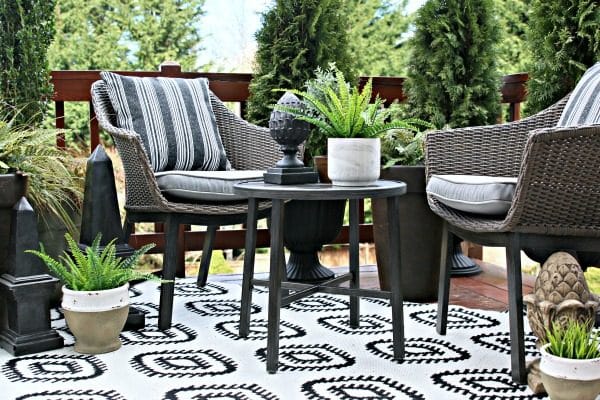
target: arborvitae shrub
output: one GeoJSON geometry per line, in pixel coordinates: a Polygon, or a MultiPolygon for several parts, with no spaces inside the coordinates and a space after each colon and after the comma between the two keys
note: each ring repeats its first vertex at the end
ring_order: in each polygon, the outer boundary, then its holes
{"type": "Polygon", "coordinates": [[[317,67],[327,67],[330,62],[335,62],[338,68],[350,79],[354,78],[351,58],[348,50],[346,9],[343,0],[277,0],[273,6],[263,14],[263,26],[256,35],[258,46],[256,55],[254,76],[250,86],[250,94],[247,119],[259,125],[267,126],[271,111],[271,107],[283,94],[272,90],[278,88],[302,89],[306,81],[314,76],[314,72],[317,67]]]}
{"type": "Polygon", "coordinates": [[[532,114],[544,109],[559,100],[572,90],[587,68],[600,60],[600,2],[596,0],[531,0],[529,32],[528,38],[532,54],[532,62],[529,68],[530,76],[526,112],[532,114]]]}
{"type": "Polygon", "coordinates": [[[457,127],[491,124],[495,122],[500,112],[500,77],[496,65],[497,52],[496,47],[499,35],[494,16],[492,0],[429,0],[418,12],[414,37],[410,39],[411,53],[408,69],[406,87],[408,98],[407,113],[411,115],[431,122],[440,128],[446,125],[457,127]]]}

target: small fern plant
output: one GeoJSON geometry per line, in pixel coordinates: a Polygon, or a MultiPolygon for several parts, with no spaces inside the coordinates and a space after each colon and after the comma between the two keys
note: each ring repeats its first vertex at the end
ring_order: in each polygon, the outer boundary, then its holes
{"type": "MultiPolygon", "coordinates": [[[[376,96],[372,103],[372,79],[369,79],[361,90],[356,86],[349,85],[341,71],[334,67],[335,83],[314,80],[306,85],[312,90],[302,91],[291,89],[287,90],[301,97],[305,104],[306,108],[298,108],[280,105],[274,105],[275,109],[292,114],[298,119],[311,123],[318,128],[326,137],[353,138],[378,138],[382,132],[392,129],[415,129],[411,120],[402,120],[387,122],[388,113],[383,107],[383,100],[376,96]]],[[[277,91],[287,91],[284,88],[277,91]]]]}
{"type": "Polygon", "coordinates": [[[548,347],[547,352],[558,357],[573,359],[592,359],[600,357],[600,332],[592,333],[591,327],[594,325],[590,322],[581,322],[574,320],[570,320],[564,327],[554,322],[552,331],[546,329],[548,347]]]}
{"type": "Polygon", "coordinates": [[[43,244],[39,243],[41,251],[35,250],[27,250],[27,252],[35,255],[42,259],[48,267],[63,283],[69,289],[77,291],[93,291],[117,288],[132,280],[161,280],[150,273],[144,273],[134,269],[139,258],[155,245],[148,244],[135,251],[132,255],[127,258],[123,259],[116,256],[116,250],[115,239],[108,243],[102,251],[100,251],[101,234],[97,235],[91,246],[86,248],[85,252],[80,249],[68,232],[65,236],[69,252],[64,251],[57,261],[45,252],[43,244]]]}

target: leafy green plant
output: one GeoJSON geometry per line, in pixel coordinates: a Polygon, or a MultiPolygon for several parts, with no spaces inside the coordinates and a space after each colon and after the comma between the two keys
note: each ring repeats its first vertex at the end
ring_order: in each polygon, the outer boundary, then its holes
{"type": "Polygon", "coordinates": [[[600,357],[600,332],[592,333],[591,328],[593,325],[592,321],[582,322],[571,320],[563,327],[558,323],[554,323],[552,331],[546,330],[548,345],[547,352],[558,357],[573,359],[591,359],[600,357]]]}
{"type": "Polygon", "coordinates": [[[116,256],[116,250],[115,239],[108,243],[101,252],[100,248],[101,234],[97,235],[90,247],[86,248],[85,253],[81,250],[68,232],[65,236],[69,252],[65,251],[58,260],[53,258],[46,253],[42,244],[40,244],[41,250],[27,250],[27,252],[35,255],[42,259],[48,267],[69,289],[77,291],[84,291],[105,290],[119,287],[132,280],[159,280],[159,278],[151,274],[138,271],[134,268],[139,258],[155,245],[148,244],[135,251],[132,255],[125,259],[120,258],[116,256]]]}
{"type": "Polygon", "coordinates": [[[38,214],[42,219],[51,215],[55,215],[62,221],[69,231],[74,233],[76,229],[68,211],[77,209],[83,197],[83,179],[76,173],[77,167],[75,160],[69,154],[55,146],[57,131],[34,128],[17,124],[18,118],[15,114],[12,118],[0,115],[0,173],[11,173],[20,171],[28,175],[28,191],[27,196],[38,214]]]}
{"type": "Polygon", "coordinates": [[[289,91],[301,97],[306,105],[306,108],[297,108],[279,105],[275,105],[274,108],[294,115],[298,119],[309,122],[318,128],[325,138],[331,137],[354,138],[378,138],[382,132],[392,129],[400,129],[415,130],[415,120],[401,120],[386,122],[388,115],[387,110],[383,108],[383,101],[377,95],[372,103],[372,82],[370,78],[362,89],[348,84],[342,72],[335,68],[335,84],[333,85],[329,82],[320,83],[316,81],[310,82],[306,86],[311,90],[303,91],[291,89],[289,91]]]}

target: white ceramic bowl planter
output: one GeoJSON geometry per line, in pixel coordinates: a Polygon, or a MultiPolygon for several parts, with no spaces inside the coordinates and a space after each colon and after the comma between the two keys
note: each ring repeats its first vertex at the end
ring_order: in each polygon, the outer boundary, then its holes
{"type": "Polygon", "coordinates": [[[340,186],[364,186],[372,184],[379,178],[380,172],[380,159],[381,147],[379,138],[328,138],[328,175],[331,180],[333,185],[340,186]]]}
{"type": "Polygon", "coordinates": [[[566,400],[570,399],[585,400],[595,400],[600,393],[600,358],[579,360],[559,357],[549,354],[546,350],[549,344],[545,344],[540,350],[542,355],[540,365],[543,385],[552,400],[566,400]]]}
{"type": "Polygon", "coordinates": [[[62,307],[68,327],[76,338],[75,351],[87,354],[98,354],[110,352],[118,349],[121,345],[119,335],[126,322],[129,308],[129,284],[127,283],[117,288],[95,291],[73,291],[63,286],[63,292],[62,307]]]}

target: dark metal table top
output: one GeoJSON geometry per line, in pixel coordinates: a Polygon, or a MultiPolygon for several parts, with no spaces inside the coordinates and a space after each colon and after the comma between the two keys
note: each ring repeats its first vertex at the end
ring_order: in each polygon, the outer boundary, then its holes
{"type": "Polygon", "coordinates": [[[362,199],[363,198],[377,198],[399,196],[406,193],[406,184],[402,182],[383,180],[378,180],[374,185],[355,187],[334,186],[330,184],[319,183],[311,184],[289,185],[269,184],[261,181],[245,182],[239,183],[234,186],[234,192],[252,198],[277,199],[312,200],[362,199]]]}

